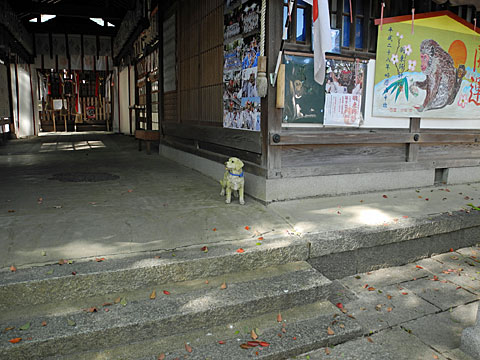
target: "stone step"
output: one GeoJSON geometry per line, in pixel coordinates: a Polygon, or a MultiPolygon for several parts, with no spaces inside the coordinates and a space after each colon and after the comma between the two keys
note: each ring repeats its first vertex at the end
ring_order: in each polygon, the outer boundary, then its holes
{"type": "Polygon", "coordinates": [[[0,313],[8,310],[13,304],[18,308],[35,305],[50,303],[55,295],[66,300],[97,296],[138,289],[151,285],[156,285],[211,277],[234,272],[253,270],[298,261],[303,261],[308,258],[309,244],[296,238],[287,239],[283,238],[277,240],[271,239],[259,246],[259,240],[250,240],[213,244],[208,246],[208,252],[202,251],[200,247],[189,247],[176,250],[152,252],[128,257],[122,256],[111,256],[98,263],[95,258],[91,259],[76,260],[71,264],[51,263],[45,266],[38,266],[26,268],[19,268],[14,273],[7,269],[0,272],[0,313]],[[236,252],[243,248],[243,253],[236,252]]]}
{"type": "Polygon", "coordinates": [[[161,354],[165,354],[165,359],[207,359],[214,360],[255,358],[268,359],[283,359],[327,345],[332,346],[352,339],[361,336],[361,329],[357,321],[343,314],[328,301],[320,301],[314,303],[283,310],[281,324],[277,320],[278,312],[269,312],[259,316],[250,317],[237,322],[220,326],[205,328],[179,335],[168,336],[148,341],[137,341],[133,340],[128,344],[100,351],[93,351],[75,354],[65,357],[54,357],[51,359],[86,360],[91,359],[102,360],[133,359],[150,360],[157,359],[161,354]],[[267,342],[269,346],[256,346],[249,349],[242,349],[240,345],[252,340],[251,335],[252,328],[256,331],[259,341],[267,342]],[[190,345],[192,353],[187,352],[185,344],[190,345]],[[328,333],[328,326],[334,333],[328,333]]]}
{"type": "MultiPolygon", "coordinates": [[[[267,312],[275,312],[325,299],[329,296],[331,282],[305,262],[296,262],[277,266],[231,274],[225,290],[219,286],[224,275],[212,279],[212,284],[199,281],[171,284],[168,289],[164,286],[156,288],[156,298],[131,299],[124,296],[125,301],[111,305],[107,305],[108,313],[101,304],[92,304],[89,299],[85,299],[81,308],[69,309],[59,314],[54,314],[55,298],[62,297],[64,293],[52,293],[49,308],[42,311],[38,310],[36,316],[30,315],[26,307],[23,312],[14,312],[10,319],[6,314],[0,324],[1,329],[14,327],[14,329],[0,333],[0,357],[11,359],[40,358],[57,355],[66,355],[95,349],[99,350],[129,343],[134,339],[151,340],[206,327],[212,327],[237,321],[244,318],[259,316],[267,312]],[[98,312],[81,311],[97,305],[98,312]],[[14,345],[8,342],[16,337],[23,339],[14,345]],[[19,330],[26,323],[31,324],[27,330],[19,330]],[[42,322],[46,322],[46,326],[42,326],[42,322]]],[[[16,302],[16,296],[9,301],[16,302]]]]}

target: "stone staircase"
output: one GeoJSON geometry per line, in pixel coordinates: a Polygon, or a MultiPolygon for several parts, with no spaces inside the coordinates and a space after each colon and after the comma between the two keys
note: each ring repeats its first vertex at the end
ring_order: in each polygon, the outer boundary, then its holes
{"type": "Polygon", "coordinates": [[[252,242],[244,243],[241,251],[234,245],[225,243],[211,246],[206,252],[196,248],[150,253],[124,258],[92,259],[70,263],[67,259],[61,263],[2,272],[0,278],[0,359],[156,359],[165,355],[165,359],[244,359],[252,357],[266,359],[279,359],[291,357],[323,346],[337,344],[361,335],[361,329],[357,322],[328,301],[332,283],[306,262],[309,244],[301,241],[272,241],[269,245],[257,246],[252,242]],[[252,329],[258,337],[257,342],[252,342],[252,329]],[[8,342],[20,338],[16,344],[8,342]]]}

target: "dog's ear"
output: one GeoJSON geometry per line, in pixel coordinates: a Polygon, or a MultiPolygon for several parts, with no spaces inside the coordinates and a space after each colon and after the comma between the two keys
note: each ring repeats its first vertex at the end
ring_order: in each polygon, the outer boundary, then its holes
{"type": "Polygon", "coordinates": [[[244,164],[240,159],[237,159],[236,164],[236,170],[241,170],[243,168],[244,164]]]}

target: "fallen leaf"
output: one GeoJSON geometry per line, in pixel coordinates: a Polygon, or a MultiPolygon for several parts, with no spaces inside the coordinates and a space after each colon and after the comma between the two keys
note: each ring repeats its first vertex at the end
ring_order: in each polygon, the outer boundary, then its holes
{"type": "Polygon", "coordinates": [[[281,331],[284,333],[286,333],[286,328],[282,328],[281,331]]]}
{"type": "Polygon", "coordinates": [[[185,348],[188,353],[192,353],[192,348],[189,344],[185,343],[185,348]]]}
{"type": "Polygon", "coordinates": [[[392,296],[387,294],[387,299],[390,300],[392,299],[392,296]]]}
{"type": "Polygon", "coordinates": [[[238,253],[244,253],[245,252],[244,249],[240,248],[235,251],[238,253]]]}
{"type": "Polygon", "coordinates": [[[109,308],[105,308],[104,310],[105,312],[109,312],[109,308]]]}
{"type": "Polygon", "coordinates": [[[17,270],[17,268],[13,265],[10,266],[10,271],[12,272],[16,272],[17,270]]]}
{"type": "Polygon", "coordinates": [[[71,319],[67,319],[67,324],[70,326],[76,326],[76,322],[75,321],[71,319]]]}
{"type": "Polygon", "coordinates": [[[376,289],[373,287],[368,287],[367,291],[368,290],[369,291],[373,291],[376,289]]]}
{"type": "Polygon", "coordinates": [[[107,302],[102,304],[103,307],[107,306],[111,306],[113,304],[109,302],[107,302]]]}
{"type": "Polygon", "coordinates": [[[14,344],[19,342],[23,339],[21,338],[16,338],[8,340],[10,343],[14,344]]]}
{"type": "Polygon", "coordinates": [[[264,237],[259,237],[258,240],[263,241],[264,239],[264,237]]]}
{"type": "Polygon", "coordinates": [[[372,338],[370,337],[365,338],[368,340],[366,341],[370,341],[368,342],[373,343],[374,342],[372,338]]]}
{"type": "Polygon", "coordinates": [[[377,311],[381,311],[381,309],[382,305],[380,304],[379,304],[375,306],[375,310],[377,311]]]}
{"type": "Polygon", "coordinates": [[[208,248],[209,247],[205,246],[201,248],[201,252],[202,251],[206,253],[208,252],[208,248]]]}
{"type": "Polygon", "coordinates": [[[408,293],[406,292],[402,292],[402,295],[408,295],[408,293]]]}
{"type": "Polygon", "coordinates": [[[132,193],[133,191],[134,190],[130,189],[126,191],[129,193],[132,193]]]}
{"type": "Polygon", "coordinates": [[[251,335],[250,333],[252,339],[255,340],[259,337],[258,336],[252,328],[251,333],[251,335]]]}
{"type": "MultiPolygon", "coordinates": [[[[259,342],[260,346],[264,347],[268,347],[270,344],[270,343],[263,341],[261,341],[259,342]]],[[[295,338],[294,338],[295,340],[297,339],[295,338]]]]}
{"type": "Polygon", "coordinates": [[[463,287],[459,286],[455,289],[458,290],[462,288],[463,287]]]}
{"type": "Polygon", "coordinates": [[[246,231],[247,230],[250,230],[250,227],[249,226],[245,226],[246,231]]]}
{"type": "Polygon", "coordinates": [[[217,342],[222,345],[225,344],[225,341],[221,340],[217,342]]]}
{"type": "Polygon", "coordinates": [[[86,313],[87,312],[91,313],[98,312],[98,309],[96,307],[93,307],[86,309],[86,313]]]}
{"type": "Polygon", "coordinates": [[[247,341],[247,344],[252,347],[256,347],[259,346],[259,341],[247,341]]]}
{"type": "Polygon", "coordinates": [[[330,351],[328,347],[326,347],[325,350],[326,355],[330,355],[330,351]]]}
{"type": "Polygon", "coordinates": [[[158,356],[157,360],[165,360],[166,356],[164,353],[162,353],[158,356]]]}
{"type": "Polygon", "coordinates": [[[73,271],[71,274],[75,276],[77,273],[76,271],[73,271]]]}
{"type": "Polygon", "coordinates": [[[246,343],[244,343],[239,346],[243,349],[249,349],[252,347],[246,343]]]}
{"type": "Polygon", "coordinates": [[[332,327],[328,327],[327,330],[327,334],[329,335],[333,335],[336,333],[330,328],[332,327]]]}
{"type": "Polygon", "coordinates": [[[220,289],[225,290],[227,287],[227,285],[225,281],[221,284],[220,289]]]}
{"type": "Polygon", "coordinates": [[[97,261],[95,262],[101,262],[105,260],[107,260],[103,257],[102,258],[98,258],[94,259],[97,261]]]}
{"type": "Polygon", "coordinates": [[[452,248],[450,248],[449,251],[452,252],[455,250],[452,248]]]}
{"type": "Polygon", "coordinates": [[[423,269],[423,267],[419,265],[416,265],[416,268],[421,269],[423,269]]]}
{"type": "Polygon", "coordinates": [[[117,304],[121,301],[121,297],[119,297],[115,299],[114,302],[116,304],[117,304]]]}
{"type": "Polygon", "coordinates": [[[337,303],[336,305],[339,309],[343,309],[343,304],[341,303],[337,303]]]}
{"type": "Polygon", "coordinates": [[[387,312],[390,312],[394,309],[392,307],[388,307],[387,310],[387,312]]]}
{"type": "Polygon", "coordinates": [[[409,217],[405,215],[406,216],[402,216],[402,218],[406,218],[405,219],[409,217]]]}
{"type": "Polygon", "coordinates": [[[42,251],[41,254],[42,256],[46,256],[47,255],[46,251],[42,251]]]}
{"type": "Polygon", "coordinates": [[[343,324],[339,324],[339,327],[343,329],[344,327],[345,329],[345,325],[343,324]]]}
{"type": "Polygon", "coordinates": [[[16,327],[8,327],[4,329],[4,332],[7,332],[12,330],[16,327]]]}
{"type": "Polygon", "coordinates": [[[217,229],[215,228],[213,228],[212,231],[217,231],[217,229]]]}
{"type": "Polygon", "coordinates": [[[41,324],[41,326],[45,327],[46,325],[47,327],[47,322],[45,321],[44,320],[41,324]]]}
{"type": "Polygon", "coordinates": [[[262,243],[261,242],[257,242],[256,245],[262,245],[262,243]]]}
{"type": "Polygon", "coordinates": [[[278,313],[277,316],[277,322],[282,322],[282,317],[281,313],[278,313]]]}
{"type": "Polygon", "coordinates": [[[433,281],[439,281],[439,278],[435,275],[434,274],[433,281]]]}
{"type": "Polygon", "coordinates": [[[276,335],[281,338],[283,336],[281,335],[283,334],[279,333],[276,335]]]}
{"type": "Polygon", "coordinates": [[[14,210],[8,210],[8,213],[13,213],[16,211],[14,210]]]}
{"type": "Polygon", "coordinates": [[[297,340],[297,338],[295,337],[291,338],[294,340],[297,340]]]}
{"type": "Polygon", "coordinates": [[[160,257],[162,256],[157,255],[153,258],[158,259],[162,258],[160,257]]]}
{"type": "Polygon", "coordinates": [[[356,274],[355,279],[361,279],[361,276],[357,275],[356,274]]]}
{"type": "Polygon", "coordinates": [[[31,324],[30,323],[30,322],[27,323],[22,326],[18,328],[21,330],[27,330],[29,329],[31,324]]]}
{"type": "Polygon", "coordinates": [[[383,195],[383,198],[388,198],[388,196],[387,195],[383,195]]]}
{"type": "Polygon", "coordinates": [[[169,291],[165,290],[162,292],[166,295],[170,295],[171,293],[169,291]]]}
{"type": "Polygon", "coordinates": [[[429,201],[429,198],[425,198],[425,201],[429,201]]]}
{"type": "Polygon", "coordinates": [[[120,303],[122,306],[126,306],[127,304],[126,298],[122,298],[120,302],[120,303]]]}

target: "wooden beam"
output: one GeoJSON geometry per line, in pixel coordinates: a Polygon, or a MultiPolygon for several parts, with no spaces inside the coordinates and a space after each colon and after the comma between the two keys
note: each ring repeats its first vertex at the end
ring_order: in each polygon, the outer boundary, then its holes
{"type": "Polygon", "coordinates": [[[457,133],[453,132],[425,133],[396,132],[392,131],[378,132],[351,132],[347,131],[299,132],[289,132],[281,131],[277,133],[270,133],[269,140],[271,146],[296,145],[313,145],[336,144],[380,144],[419,143],[475,143],[480,142],[480,133],[457,133]]]}
{"type": "Polygon", "coordinates": [[[125,10],[114,7],[89,6],[87,5],[75,5],[71,4],[65,5],[57,4],[53,5],[44,3],[31,3],[28,8],[28,12],[33,15],[42,14],[48,14],[60,16],[83,18],[101,18],[117,20],[122,20],[125,14],[125,10]]]}

